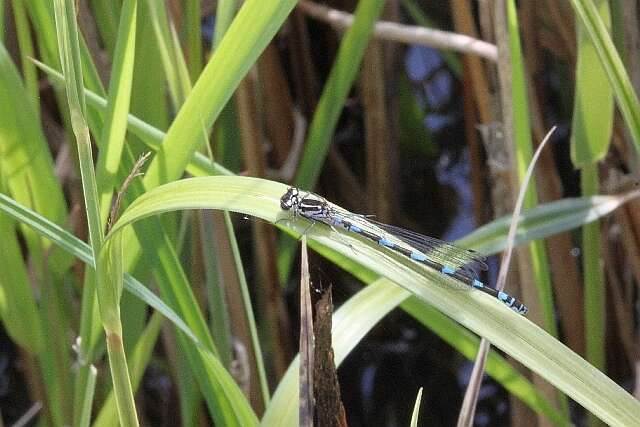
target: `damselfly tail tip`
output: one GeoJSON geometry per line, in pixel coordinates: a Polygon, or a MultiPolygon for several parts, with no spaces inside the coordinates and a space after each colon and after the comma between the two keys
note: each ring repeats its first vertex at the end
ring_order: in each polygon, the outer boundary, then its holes
{"type": "Polygon", "coordinates": [[[521,303],[518,303],[516,306],[512,307],[514,311],[523,316],[526,316],[528,312],[528,307],[521,303]]]}

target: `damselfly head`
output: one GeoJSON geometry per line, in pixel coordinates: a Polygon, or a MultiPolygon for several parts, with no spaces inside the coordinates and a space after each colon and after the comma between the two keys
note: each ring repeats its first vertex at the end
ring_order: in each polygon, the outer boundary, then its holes
{"type": "Polygon", "coordinates": [[[288,210],[292,209],[295,205],[299,203],[298,196],[299,192],[297,188],[293,187],[289,187],[286,193],[281,197],[280,201],[280,205],[282,210],[288,210]]]}

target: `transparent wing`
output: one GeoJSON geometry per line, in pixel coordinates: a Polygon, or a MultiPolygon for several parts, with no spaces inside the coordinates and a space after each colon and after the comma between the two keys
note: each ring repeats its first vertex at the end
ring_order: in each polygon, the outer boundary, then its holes
{"type": "Polygon", "coordinates": [[[470,275],[470,277],[476,278],[480,272],[487,270],[486,257],[475,251],[459,247],[436,238],[420,234],[403,228],[381,223],[370,218],[365,218],[365,220],[411,246],[419,250],[429,257],[442,264],[458,268],[470,275]]]}
{"type": "Polygon", "coordinates": [[[368,225],[376,227],[385,233],[394,237],[414,248],[422,252],[428,257],[440,264],[460,269],[461,272],[472,278],[477,278],[480,272],[487,270],[486,257],[476,251],[459,247],[439,239],[418,233],[399,227],[379,222],[373,219],[372,216],[353,213],[337,206],[333,205],[332,209],[341,216],[357,223],[361,226],[368,225]]]}

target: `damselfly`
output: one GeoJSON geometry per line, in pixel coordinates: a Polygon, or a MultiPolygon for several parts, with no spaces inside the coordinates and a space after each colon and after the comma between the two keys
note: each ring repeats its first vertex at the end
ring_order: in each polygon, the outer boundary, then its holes
{"type": "Polygon", "coordinates": [[[286,211],[290,211],[296,216],[301,216],[313,222],[319,222],[334,227],[339,227],[370,240],[384,247],[449,276],[469,287],[480,290],[494,297],[519,314],[526,315],[528,310],[526,306],[510,295],[487,286],[478,279],[478,272],[487,268],[484,257],[476,252],[471,250],[461,248],[440,240],[386,224],[380,223],[362,215],[354,214],[330,205],[325,199],[312,193],[303,193],[296,188],[290,187],[280,200],[281,208],[286,211]]]}

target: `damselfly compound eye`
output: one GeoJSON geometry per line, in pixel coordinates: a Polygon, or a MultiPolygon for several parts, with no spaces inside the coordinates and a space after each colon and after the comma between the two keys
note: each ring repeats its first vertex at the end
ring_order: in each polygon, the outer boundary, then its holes
{"type": "Polygon", "coordinates": [[[287,191],[281,198],[280,203],[281,209],[286,210],[290,210],[293,206],[297,197],[298,190],[294,187],[290,187],[287,191]]]}

